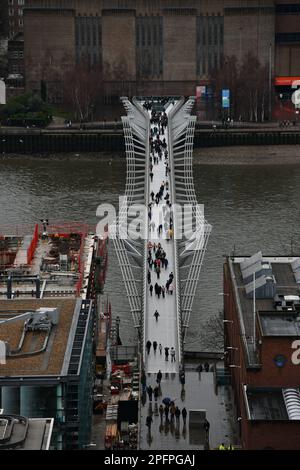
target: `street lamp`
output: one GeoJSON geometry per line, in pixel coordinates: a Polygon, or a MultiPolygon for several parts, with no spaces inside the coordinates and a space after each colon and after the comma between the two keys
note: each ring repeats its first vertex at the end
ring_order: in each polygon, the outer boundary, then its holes
{"type": "Polygon", "coordinates": [[[233,365],[235,364],[231,365],[233,364],[229,365],[228,367],[233,368],[241,368],[241,366],[237,365],[233,365]]]}
{"type": "Polygon", "coordinates": [[[82,448],[85,448],[96,447],[96,443],[88,443],[90,444],[82,445],[82,448]]]}
{"type": "Polygon", "coordinates": [[[229,346],[225,348],[228,350],[238,350],[238,348],[229,346]]]}
{"type": "Polygon", "coordinates": [[[227,319],[223,320],[223,323],[235,323],[231,320],[225,320],[227,319]]]}
{"type": "Polygon", "coordinates": [[[221,292],[217,294],[220,296],[228,296],[231,294],[227,293],[221,292]]]}

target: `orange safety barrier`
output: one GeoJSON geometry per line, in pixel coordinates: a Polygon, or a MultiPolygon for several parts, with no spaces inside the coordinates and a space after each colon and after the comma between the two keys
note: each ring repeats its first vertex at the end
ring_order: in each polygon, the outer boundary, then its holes
{"type": "Polygon", "coordinates": [[[34,256],[35,252],[38,242],[39,237],[38,224],[35,225],[34,234],[31,243],[27,251],[27,264],[29,265],[31,262],[34,256]]]}

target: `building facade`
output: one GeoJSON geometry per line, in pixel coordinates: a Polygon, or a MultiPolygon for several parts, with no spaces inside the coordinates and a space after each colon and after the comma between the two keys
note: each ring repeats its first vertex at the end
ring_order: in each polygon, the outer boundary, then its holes
{"type": "Polygon", "coordinates": [[[300,318],[299,275],[300,258],[292,257],[265,257],[260,252],[252,257],[229,257],[224,266],[224,315],[225,363],[231,374],[231,379],[235,394],[242,447],[248,450],[274,449],[279,450],[299,450],[300,446],[298,437],[300,432],[300,359],[300,333],[299,322],[300,318]]]}
{"type": "Polygon", "coordinates": [[[195,93],[195,86],[210,80],[213,71],[221,65],[224,56],[236,56],[239,61],[250,51],[256,55],[262,64],[269,64],[273,75],[300,75],[300,21],[300,0],[293,0],[293,3],[282,0],[189,0],[183,3],[177,0],[50,0],[27,0],[24,13],[26,88],[39,91],[43,81],[52,85],[61,81],[66,70],[83,60],[92,66],[100,65],[103,80],[110,94],[133,93],[161,94],[180,93],[187,95],[195,93]]]}
{"type": "Polygon", "coordinates": [[[9,38],[13,38],[17,34],[23,31],[23,8],[25,7],[26,1],[24,0],[9,0],[4,3],[6,3],[8,23],[7,25],[8,29],[8,34],[9,38]]]}

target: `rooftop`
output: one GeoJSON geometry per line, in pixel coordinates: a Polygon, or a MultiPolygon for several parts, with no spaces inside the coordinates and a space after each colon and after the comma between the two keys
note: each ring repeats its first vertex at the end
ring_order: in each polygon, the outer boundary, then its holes
{"type": "Polygon", "coordinates": [[[80,309],[81,301],[74,299],[36,299],[0,300],[0,340],[8,343],[9,349],[15,355],[6,356],[6,364],[0,364],[0,376],[21,376],[60,375],[62,371],[70,335],[75,328],[74,323],[80,309]],[[28,330],[21,344],[25,321],[29,318],[24,317],[25,312],[34,312],[40,308],[56,308],[58,313],[58,323],[52,325],[50,333],[46,330],[28,330]],[[49,337],[45,349],[41,350],[49,333],[49,337]],[[1,321],[14,318],[15,319],[2,324],[1,321]],[[21,350],[19,348],[22,343],[21,350]]]}
{"type": "Polygon", "coordinates": [[[285,405],[281,389],[267,389],[251,388],[247,387],[246,393],[249,409],[250,414],[249,419],[254,420],[289,420],[285,405]]]}
{"type": "Polygon", "coordinates": [[[299,258],[282,256],[278,257],[263,256],[261,252],[251,256],[229,258],[229,264],[231,271],[231,275],[238,298],[239,314],[244,326],[244,337],[247,347],[249,363],[253,365],[257,364],[258,360],[257,355],[255,351],[253,335],[254,331],[253,320],[254,298],[254,287],[255,289],[255,309],[258,313],[262,328],[263,333],[267,336],[279,335],[284,336],[299,336],[298,315],[300,307],[300,286],[297,272],[299,268],[299,258]]]}
{"type": "Polygon", "coordinates": [[[287,337],[296,336],[300,336],[300,316],[298,313],[292,314],[294,313],[260,312],[259,314],[259,318],[263,335],[266,336],[289,336],[287,337]]]}
{"type": "Polygon", "coordinates": [[[46,221],[40,225],[19,227],[0,227],[0,299],[26,298],[69,297],[81,296],[85,299],[93,251],[95,245],[94,236],[89,232],[89,228],[84,224],[73,223],[69,224],[64,223],[51,225],[46,221]]]}
{"type": "Polygon", "coordinates": [[[53,418],[41,418],[29,419],[21,416],[11,415],[0,415],[0,450],[8,450],[12,449],[17,450],[49,450],[53,426],[53,418]]]}
{"type": "Polygon", "coordinates": [[[244,386],[244,395],[247,409],[248,419],[252,420],[269,421],[275,420],[278,421],[295,421],[299,423],[300,419],[300,394],[299,389],[291,388],[266,388],[260,387],[244,386]]]}

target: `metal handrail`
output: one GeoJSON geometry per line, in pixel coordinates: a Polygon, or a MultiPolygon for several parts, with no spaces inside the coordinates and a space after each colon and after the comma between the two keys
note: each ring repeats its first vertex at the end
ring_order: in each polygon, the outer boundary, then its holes
{"type": "MultiPolygon", "coordinates": [[[[181,298],[180,285],[180,277],[178,257],[178,250],[176,237],[177,229],[177,225],[175,213],[173,218],[174,246],[174,255],[175,277],[175,284],[176,306],[177,327],[178,345],[179,350],[178,353],[178,360],[180,364],[182,361],[182,334],[181,327],[182,329],[181,307],[180,296],[181,298]]],[[[170,112],[168,118],[169,149],[169,162],[170,172],[172,176],[170,181],[171,195],[172,204],[176,204],[176,194],[174,173],[173,150],[173,142],[172,121],[175,115],[180,109],[184,103],[184,99],[182,96],[175,104],[173,108],[170,112]]]]}

